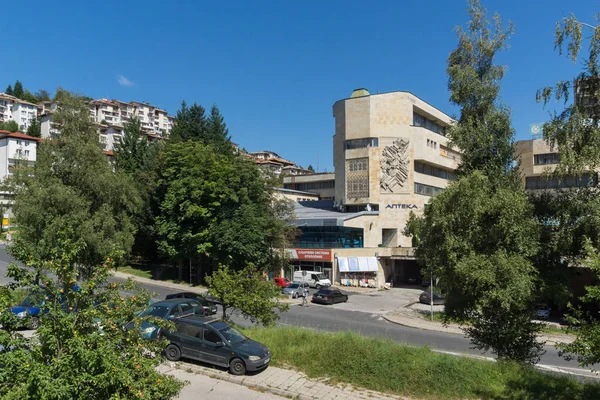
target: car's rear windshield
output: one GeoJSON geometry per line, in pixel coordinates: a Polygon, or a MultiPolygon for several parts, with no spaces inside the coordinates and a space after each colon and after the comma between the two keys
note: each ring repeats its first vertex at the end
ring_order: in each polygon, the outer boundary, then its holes
{"type": "Polygon", "coordinates": [[[298,288],[300,285],[296,283],[291,283],[293,284],[288,285],[288,288],[298,288]]]}
{"type": "Polygon", "coordinates": [[[149,316],[161,318],[165,318],[169,310],[169,308],[165,306],[151,306],[139,315],[141,316],[139,317],[145,317],[149,316]]]}

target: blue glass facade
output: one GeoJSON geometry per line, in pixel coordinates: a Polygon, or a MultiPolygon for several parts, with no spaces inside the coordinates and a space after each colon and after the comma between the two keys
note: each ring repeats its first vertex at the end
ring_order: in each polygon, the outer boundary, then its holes
{"type": "Polygon", "coordinates": [[[298,248],[360,248],[364,247],[363,232],[363,228],[357,228],[338,226],[302,226],[298,228],[301,233],[296,239],[293,247],[298,248]]]}

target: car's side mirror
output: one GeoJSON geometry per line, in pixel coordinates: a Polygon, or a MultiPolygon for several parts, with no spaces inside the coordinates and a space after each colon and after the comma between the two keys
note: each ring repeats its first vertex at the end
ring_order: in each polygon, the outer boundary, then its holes
{"type": "Polygon", "coordinates": [[[218,342],[216,342],[215,345],[217,348],[222,347],[224,347],[225,343],[224,345],[224,342],[220,341],[218,342]]]}

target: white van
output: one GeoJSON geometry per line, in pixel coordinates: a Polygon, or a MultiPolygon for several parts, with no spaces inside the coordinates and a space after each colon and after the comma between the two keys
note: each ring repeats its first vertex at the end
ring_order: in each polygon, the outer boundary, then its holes
{"type": "Polygon", "coordinates": [[[321,272],[315,271],[295,271],[293,277],[293,281],[300,282],[308,282],[310,287],[319,289],[322,287],[327,287],[331,286],[331,281],[324,276],[321,272]]]}

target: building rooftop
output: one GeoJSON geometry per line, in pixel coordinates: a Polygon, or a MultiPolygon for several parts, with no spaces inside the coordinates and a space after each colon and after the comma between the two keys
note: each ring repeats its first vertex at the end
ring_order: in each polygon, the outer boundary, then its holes
{"type": "Polygon", "coordinates": [[[344,213],[335,209],[333,200],[320,200],[316,201],[296,202],[294,212],[296,217],[295,226],[343,226],[344,221],[365,215],[378,215],[379,211],[363,211],[352,213],[344,213]]]}
{"type": "Polygon", "coordinates": [[[28,140],[39,142],[41,141],[41,138],[39,138],[31,136],[18,132],[11,132],[4,130],[0,130],[0,139],[9,138],[28,140]]]}

